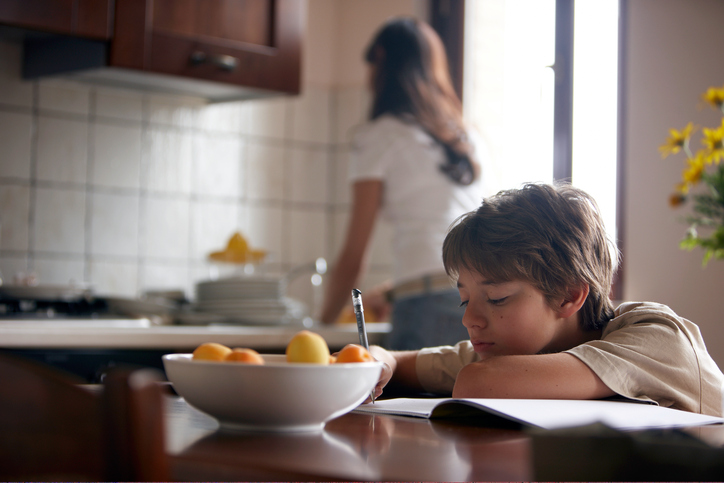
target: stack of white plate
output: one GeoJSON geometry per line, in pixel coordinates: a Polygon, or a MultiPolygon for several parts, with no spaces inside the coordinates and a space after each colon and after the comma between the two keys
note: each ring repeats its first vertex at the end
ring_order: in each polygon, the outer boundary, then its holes
{"type": "Polygon", "coordinates": [[[305,309],[304,305],[300,302],[285,296],[285,287],[283,282],[280,278],[260,277],[237,277],[201,282],[196,285],[196,302],[194,306],[195,311],[214,314],[222,316],[230,323],[257,325],[278,325],[301,319],[304,315],[305,309]]]}

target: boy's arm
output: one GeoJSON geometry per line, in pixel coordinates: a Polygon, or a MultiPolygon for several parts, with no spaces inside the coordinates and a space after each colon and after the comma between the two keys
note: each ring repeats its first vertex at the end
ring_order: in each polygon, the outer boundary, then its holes
{"type": "Polygon", "coordinates": [[[453,391],[453,397],[462,398],[528,398],[551,399],[599,399],[615,395],[589,367],[576,357],[567,353],[549,354],[499,356],[468,364],[459,372],[453,391]]]}
{"type": "Polygon", "coordinates": [[[422,391],[422,387],[418,378],[416,370],[416,360],[418,351],[388,351],[378,346],[371,346],[370,351],[371,355],[376,359],[385,363],[377,385],[375,388],[375,397],[379,396],[382,392],[383,388],[390,382],[401,387],[417,391],[422,391]]]}

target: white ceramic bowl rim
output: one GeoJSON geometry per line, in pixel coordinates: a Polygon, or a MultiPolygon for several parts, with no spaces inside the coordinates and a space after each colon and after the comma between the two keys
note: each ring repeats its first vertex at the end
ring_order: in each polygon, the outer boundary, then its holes
{"type": "Polygon", "coordinates": [[[383,364],[379,361],[339,363],[337,362],[326,365],[314,363],[295,363],[287,362],[285,354],[260,354],[264,360],[265,364],[251,364],[239,362],[204,360],[194,360],[192,353],[177,353],[175,354],[167,354],[162,357],[165,359],[170,359],[184,363],[219,365],[229,366],[230,365],[236,365],[246,367],[291,367],[308,368],[331,367],[360,367],[377,366],[383,364]]]}

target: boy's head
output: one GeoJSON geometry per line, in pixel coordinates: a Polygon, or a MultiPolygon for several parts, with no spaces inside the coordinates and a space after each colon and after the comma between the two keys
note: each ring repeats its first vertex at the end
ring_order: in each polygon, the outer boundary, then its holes
{"type": "Polygon", "coordinates": [[[446,236],[443,246],[443,261],[448,275],[456,276],[461,268],[478,272],[488,279],[500,282],[516,280],[526,281],[542,292],[553,309],[555,301],[567,298],[570,289],[588,283],[589,294],[581,310],[583,329],[591,330],[603,327],[613,315],[613,306],[609,298],[609,294],[614,274],[618,265],[618,250],[607,236],[596,202],[586,192],[568,185],[527,184],[521,189],[507,190],[484,200],[480,208],[459,218],[446,236]]]}

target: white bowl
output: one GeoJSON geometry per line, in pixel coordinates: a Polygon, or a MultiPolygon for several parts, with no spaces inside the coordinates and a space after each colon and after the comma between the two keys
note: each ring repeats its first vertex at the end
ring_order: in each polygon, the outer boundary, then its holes
{"type": "Polygon", "coordinates": [[[382,366],[382,362],[339,363],[323,365],[286,362],[285,355],[263,355],[265,365],[192,360],[192,354],[167,354],[162,357],[167,377],[177,393],[191,405],[217,419],[223,428],[262,431],[304,431],[321,430],[326,422],[352,410],[365,400],[378,381],[382,366]]]}

